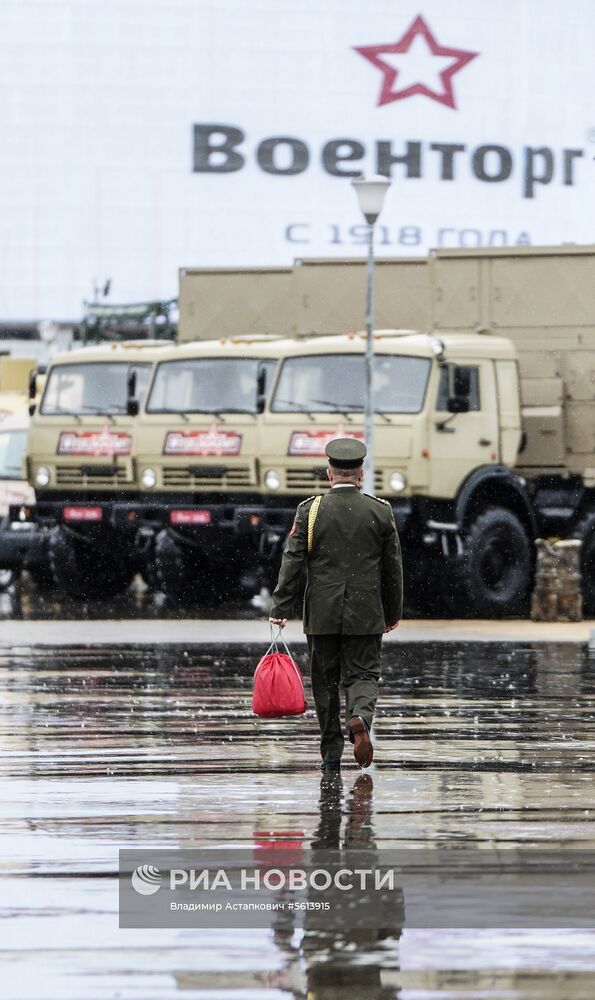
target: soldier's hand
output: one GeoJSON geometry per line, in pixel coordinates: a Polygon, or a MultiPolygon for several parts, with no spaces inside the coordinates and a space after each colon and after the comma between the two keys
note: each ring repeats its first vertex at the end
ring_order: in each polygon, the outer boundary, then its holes
{"type": "Polygon", "coordinates": [[[282,629],[287,625],[287,619],[283,618],[269,618],[269,622],[277,626],[282,629]]]}
{"type": "Polygon", "coordinates": [[[385,634],[392,631],[398,627],[400,623],[400,621],[395,621],[397,622],[387,625],[387,626],[385,630],[385,634]]]}

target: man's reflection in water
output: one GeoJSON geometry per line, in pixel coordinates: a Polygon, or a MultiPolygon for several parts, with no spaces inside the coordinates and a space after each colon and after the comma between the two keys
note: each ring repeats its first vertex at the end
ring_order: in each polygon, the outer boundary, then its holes
{"type": "MultiPolygon", "coordinates": [[[[274,928],[276,942],[285,952],[293,952],[293,960],[305,962],[306,1000],[343,1000],[348,991],[356,988],[364,1000],[396,1000],[401,990],[393,986],[382,986],[381,968],[398,969],[397,943],[401,935],[404,921],[403,897],[399,890],[399,896],[390,911],[397,914],[397,926],[377,928],[340,928],[332,926],[325,930],[325,914],[308,911],[304,914],[304,929],[300,946],[290,945],[291,933],[287,921],[274,928]]],[[[318,850],[331,851],[338,857],[341,850],[356,849],[361,853],[361,866],[367,868],[380,864],[373,831],[373,781],[369,774],[361,774],[356,780],[346,800],[346,822],[343,841],[341,837],[344,786],[341,773],[322,776],[321,780],[319,805],[320,819],[310,846],[314,853],[318,850]]],[[[305,996],[301,989],[294,996],[305,996]]]]}

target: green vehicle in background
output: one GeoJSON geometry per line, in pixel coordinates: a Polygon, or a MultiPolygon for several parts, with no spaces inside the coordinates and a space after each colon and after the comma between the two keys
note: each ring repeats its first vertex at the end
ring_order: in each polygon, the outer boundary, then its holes
{"type": "Polygon", "coordinates": [[[177,299],[127,304],[85,303],[84,315],[79,328],[79,336],[81,347],[104,342],[120,342],[126,340],[175,340],[177,333],[177,299]]]}

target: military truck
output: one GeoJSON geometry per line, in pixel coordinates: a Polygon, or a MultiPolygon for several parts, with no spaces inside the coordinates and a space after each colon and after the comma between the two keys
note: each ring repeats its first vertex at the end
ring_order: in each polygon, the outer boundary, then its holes
{"type": "Polygon", "coordinates": [[[29,417],[28,409],[23,404],[20,409],[3,419],[0,425],[0,590],[5,590],[18,579],[23,569],[27,569],[38,585],[46,586],[50,579],[46,537],[29,521],[10,518],[12,508],[30,509],[34,503],[34,492],[25,478],[24,464],[29,417]]]}
{"type": "Polygon", "coordinates": [[[37,582],[44,585],[48,582],[49,570],[46,541],[31,523],[23,523],[10,517],[13,507],[25,504],[29,506],[35,501],[33,491],[25,479],[24,461],[29,415],[27,407],[30,394],[34,397],[39,390],[43,377],[40,373],[35,358],[4,356],[0,357],[0,590],[4,590],[18,579],[23,568],[28,569],[37,582]]]}
{"type": "Polygon", "coordinates": [[[25,407],[28,401],[28,394],[31,375],[37,370],[37,361],[33,358],[14,358],[8,355],[1,355],[0,360],[0,423],[6,418],[19,411],[25,407]]]}
{"type": "MultiPolygon", "coordinates": [[[[487,617],[504,612],[519,613],[524,609],[531,575],[531,507],[524,487],[502,471],[514,465],[522,436],[516,350],[508,338],[459,332],[438,335],[405,330],[375,331],[374,387],[375,409],[375,494],[390,500],[402,540],[408,572],[408,603],[437,610],[439,599],[456,592],[460,603],[487,617]],[[475,492],[475,504],[483,495],[486,509],[479,505],[467,529],[476,555],[469,581],[463,572],[455,583],[453,572],[444,573],[444,562],[458,565],[463,549],[462,534],[455,528],[457,503],[464,483],[469,490],[473,471],[478,485],[497,482],[508,494],[506,506],[498,504],[494,490],[475,492]],[[490,579],[493,586],[479,585],[474,573],[490,579]]],[[[327,491],[325,446],[335,437],[348,436],[364,440],[365,364],[365,334],[352,334],[296,341],[287,353],[262,420],[263,487],[276,502],[288,527],[300,497],[327,491]]]]}
{"type": "Polygon", "coordinates": [[[257,586],[259,565],[263,557],[262,517],[254,510],[254,503],[260,506],[260,443],[259,420],[280,357],[284,356],[291,344],[274,338],[253,336],[221,339],[180,345],[166,350],[156,364],[135,433],[135,455],[141,494],[129,507],[150,547],[153,582],[172,599],[211,602],[236,594],[244,576],[246,585],[257,586]]]}
{"type": "MultiPolygon", "coordinates": [[[[392,503],[407,553],[409,600],[419,605],[464,610],[487,616],[521,613],[526,607],[533,574],[533,539],[538,535],[581,538],[583,590],[587,614],[595,610],[595,247],[564,247],[433,252],[429,257],[380,261],[377,265],[376,315],[379,326],[409,328],[410,333],[377,333],[376,489],[392,503]],[[418,411],[411,409],[417,391],[418,411]]],[[[355,334],[343,341],[297,340],[282,366],[261,423],[261,506],[253,508],[265,527],[272,510],[277,511],[276,536],[289,529],[294,505],[307,494],[323,491],[321,449],[329,434],[361,433],[362,385],[361,364],[344,356],[363,352],[363,340],[355,334]]],[[[180,290],[180,337],[206,335],[201,316],[212,316],[215,293],[221,329],[237,314],[238,288],[243,290],[250,327],[292,335],[335,334],[362,327],[366,267],[364,261],[300,261],[291,269],[263,269],[248,276],[242,273],[184,270],[180,290]]]]}
{"type": "Polygon", "coordinates": [[[54,581],[60,590],[74,597],[110,596],[126,589],[136,571],[143,569],[144,558],[134,520],[120,503],[123,492],[129,500],[139,488],[133,452],[133,424],[151,375],[152,366],[169,343],[151,340],[98,345],[57,354],[51,363],[39,405],[32,404],[27,457],[28,480],[35,490],[36,504],[29,516],[49,534],[49,554],[54,581]]]}

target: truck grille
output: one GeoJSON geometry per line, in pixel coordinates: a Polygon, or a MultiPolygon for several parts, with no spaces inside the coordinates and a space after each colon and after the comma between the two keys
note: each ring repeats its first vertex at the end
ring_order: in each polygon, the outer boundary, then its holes
{"type": "Polygon", "coordinates": [[[60,486],[76,486],[81,488],[92,486],[114,487],[121,485],[129,484],[133,481],[126,467],[118,467],[114,474],[110,475],[102,474],[95,476],[89,468],[85,469],[74,465],[57,465],[56,470],[56,484],[60,486]]]}
{"type": "Polygon", "coordinates": [[[250,465],[213,469],[214,474],[205,474],[199,470],[194,470],[188,467],[180,466],[168,466],[163,469],[163,487],[179,487],[189,489],[200,489],[204,488],[217,489],[248,487],[254,485],[255,480],[251,473],[250,465]]]}
{"type": "MultiPolygon", "coordinates": [[[[303,491],[314,490],[319,491],[328,489],[330,485],[326,477],[326,467],[309,468],[300,467],[298,468],[286,468],[286,489],[298,492],[303,491]]],[[[381,492],[383,484],[383,473],[379,470],[375,470],[375,492],[381,492]]]]}

